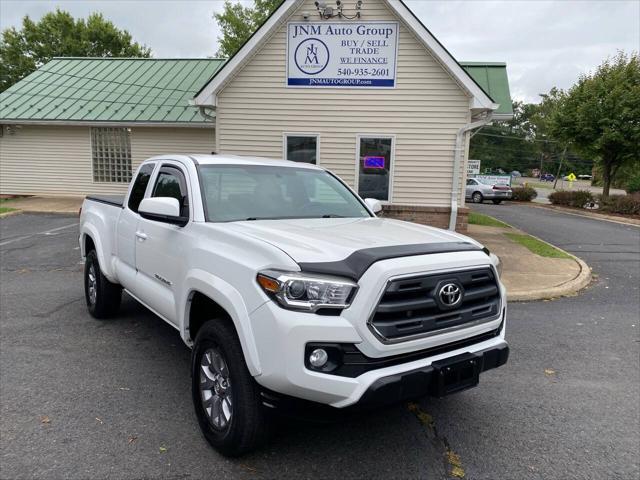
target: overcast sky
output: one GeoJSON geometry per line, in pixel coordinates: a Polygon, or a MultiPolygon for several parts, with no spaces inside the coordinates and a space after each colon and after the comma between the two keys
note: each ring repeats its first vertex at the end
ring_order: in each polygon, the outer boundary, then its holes
{"type": "MultiPolygon", "coordinates": [[[[565,1],[479,1],[407,0],[408,5],[431,31],[459,61],[507,61],[513,99],[539,101],[538,94],[546,92],[553,86],[568,88],[581,73],[594,69],[603,59],[621,49],[628,52],[640,50],[640,0],[565,1]]],[[[154,57],[206,57],[215,55],[219,30],[211,15],[222,8],[223,0],[18,0],[0,0],[0,27],[18,26],[24,14],[36,19],[58,6],[77,17],[99,11],[121,28],[127,29],[136,40],[152,48],[154,57]]],[[[352,0],[343,0],[348,7],[352,0]]]]}

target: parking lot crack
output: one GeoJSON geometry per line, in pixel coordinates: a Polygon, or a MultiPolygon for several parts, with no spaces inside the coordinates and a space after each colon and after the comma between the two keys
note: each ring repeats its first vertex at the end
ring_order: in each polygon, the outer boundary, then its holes
{"type": "Polygon", "coordinates": [[[466,474],[459,455],[452,450],[448,441],[445,437],[439,434],[432,416],[421,408],[417,403],[411,402],[407,404],[408,410],[414,414],[418,420],[426,429],[430,440],[438,450],[443,452],[443,461],[445,470],[449,478],[454,479],[464,479],[466,474]]]}
{"type": "Polygon", "coordinates": [[[79,301],[83,300],[83,298],[81,297],[64,303],[60,305],[49,311],[41,313],[34,314],[33,316],[39,318],[47,318],[62,310],[68,306],[79,301]]]}

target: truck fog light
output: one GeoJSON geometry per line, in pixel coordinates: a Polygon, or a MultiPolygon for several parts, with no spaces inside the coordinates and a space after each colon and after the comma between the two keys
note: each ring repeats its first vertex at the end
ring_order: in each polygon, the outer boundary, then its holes
{"type": "Polygon", "coordinates": [[[327,363],[328,359],[328,353],[323,349],[319,348],[314,350],[313,350],[309,357],[309,362],[313,367],[317,368],[321,368],[327,363]]]}

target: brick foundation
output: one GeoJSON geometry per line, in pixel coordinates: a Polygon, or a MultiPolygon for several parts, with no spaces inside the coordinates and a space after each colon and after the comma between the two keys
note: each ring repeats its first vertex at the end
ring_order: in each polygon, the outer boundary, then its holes
{"type": "MultiPolygon", "coordinates": [[[[432,226],[440,228],[447,229],[449,224],[450,208],[446,207],[413,206],[407,205],[391,204],[393,205],[383,205],[383,212],[378,215],[389,218],[393,218],[432,226]]],[[[456,226],[456,231],[463,233],[467,231],[469,208],[459,208],[458,211],[456,226]]]]}

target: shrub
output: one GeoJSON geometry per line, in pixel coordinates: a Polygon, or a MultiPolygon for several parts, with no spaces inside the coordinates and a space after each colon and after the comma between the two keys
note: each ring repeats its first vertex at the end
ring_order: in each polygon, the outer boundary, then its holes
{"type": "Polygon", "coordinates": [[[636,175],[632,177],[631,177],[626,186],[626,190],[628,194],[631,194],[640,192],[640,175],[636,175]]]}
{"type": "Polygon", "coordinates": [[[582,190],[571,191],[569,190],[560,190],[550,194],[548,198],[551,203],[555,205],[561,205],[580,208],[584,208],[585,205],[594,202],[594,196],[590,191],[582,190]]]}
{"type": "Polygon", "coordinates": [[[630,195],[613,195],[606,199],[599,197],[599,210],[603,212],[627,215],[640,215],[640,193],[635,193],[630,195]]]}
{"type": "Polygon", "coordinates": [[[512,187],[512,200],[519,201],[531,201],[537,197],[537,192],[533,187],[525,186],[518,186],[516,187],[512,187]]]}

